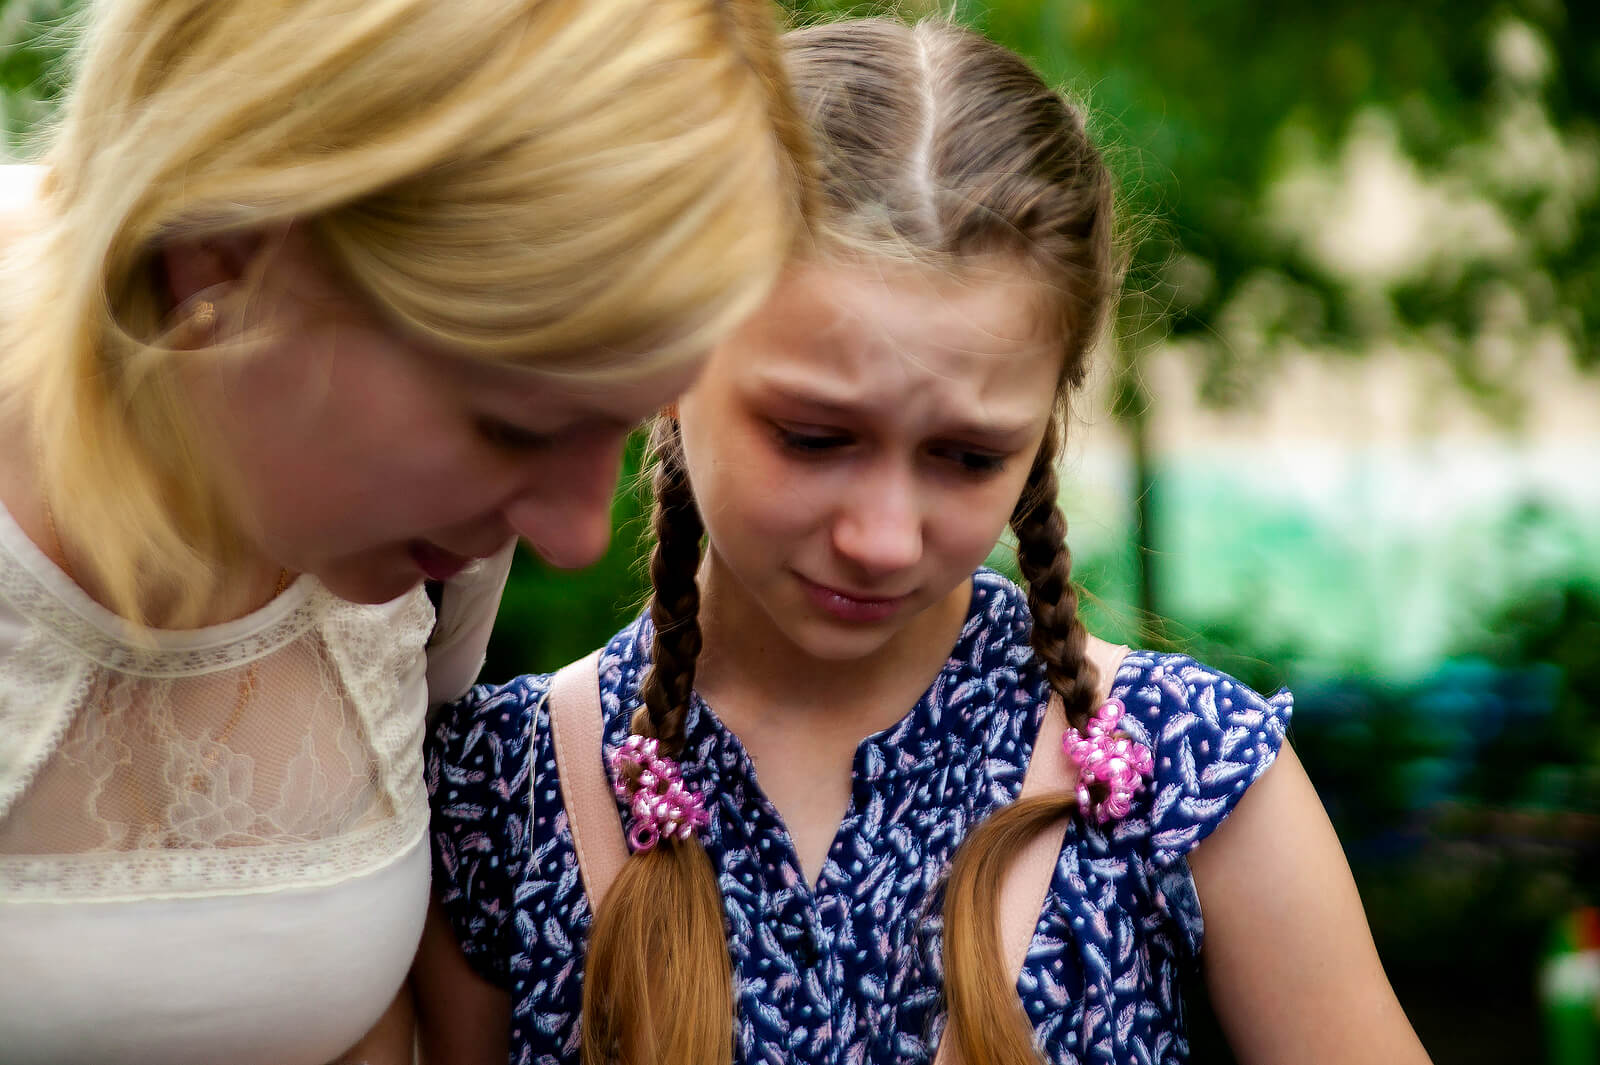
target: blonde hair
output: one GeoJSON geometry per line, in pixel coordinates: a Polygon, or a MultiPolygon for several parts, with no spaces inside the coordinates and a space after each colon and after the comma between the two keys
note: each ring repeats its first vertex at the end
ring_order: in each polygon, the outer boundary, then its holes
{"type": "MultiPolygon", "coordinates": [[[[1010,518],[1032,615],[1032,650],[1073,724],[1085,724],[1096,685],[1072,583],[1056,474],[1067,396],[1080,384],[1119,282],[1113,251],[1113,198],[1111,178],[1077,111],[1014,54],[968,30],[934,20],[913,25],[869,19],[816,26],[787,35],[787,59],[798,100],[816,138],[823,199],[809,252],[819,257],[877,255],[956,272],[995,261],[1017,264],[1042,282],[1053,298],[1049,312],[1062,349],[1056,410],[1010,518]]],[[[584,975],[583,1054],[586,1065],[707,1065],[729,1061],[733,999],[716,874],[699,839],[665,842],[625,863],[595,920],[584,975]]],[[[944,967],[949,1018],[944,1037],[970,1065],[1037,1065],[1032,1029],[1001,958],[996,920],[1000,884],[1011,856],[1028,839],[1076,809],[1076,796],[1064,792],[1011,804],[993,814],[969,836],[956,855],[946,889],[944,967]]],[[[652,437],[655,549],[651,570],[652,664],[629,728],[679,758],[701,640],[697,577],[704,531],[689,482],[677,423],[659,418],[652,437]]]]}
{"type": "Polygon", "coordinates": [[[804,138],[788,97],[767,0],[101,0],[92,7],[73,85],[44,160],[42,218],[7,263],[28,297],[10,316],[0,389],[21,400],[41,441],[45,495],[60,525],[79,533],[91,567],[118,611],[142,620],[140,604],[152,589],[181,589],[180,617],[195,617],[238,559],[239,518],[222,503],[221,471],[207,457],[172,371],[177,350],[158,263],[163,242],[301,223],[355,292],[404,328],[457,352],[560,376],[625,376],[697,357],[762,299],[792,245],[805,209],[804,138]]]}

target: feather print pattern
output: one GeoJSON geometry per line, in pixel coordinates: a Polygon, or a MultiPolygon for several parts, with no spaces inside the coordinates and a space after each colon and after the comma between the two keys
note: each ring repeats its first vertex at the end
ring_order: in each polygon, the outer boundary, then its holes
{"type": "MultiPolygon", "coordinates": [[[[931,1061],[943,1030],[941,886],[952,855],[972,827],[1019,792],[1045,701],[1046,680],[1028,645],[1029,618],[1023,593],[998,573],[976,573],[968,619],[943,671],[905,718],[857,747],[850,804],[815,886],[807,884],[777,812],[761,793],[747,752],[697,695],[688,716],[686,782],[717,798],[703,838],[722,885],[735,983],[734,1051],[737,1064],[920,1065],[931,1061]]],[[[1176,1065],[1188,1060],[1180,987],[1192,973],[1202,940],[1200,908],[1184,856],[1218,826],[1280,750],[1292,705],[1287,692],[1266,698],[1187,657],[1136,651],[1126,658],[1112,690],[1127,706],[1125,730],[1155,753],[1155,777],[1124,821],[1104,826],[1069,824],[1018,991],[1046,1061],[1060,1065],[1116,1061],[1176,1065]]],[[[475,690],[442,713],[427,752],[437,892],[464,952],[477,971],[513,996],[509,1062],[577,1065],[576,1029],[590,916],[560,796],[545,700],[551,677],[541,674],[475,690]]],[[[608,745],[621,742],[648,662],[649,621],[640,619],[611,640],[599,664],[608,745]]]]}

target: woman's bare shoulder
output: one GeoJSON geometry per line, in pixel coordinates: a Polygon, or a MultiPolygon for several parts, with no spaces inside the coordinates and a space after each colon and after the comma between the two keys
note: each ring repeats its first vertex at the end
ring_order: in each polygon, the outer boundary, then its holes
{"type": "Polygon", "coordinates": [[[0,248],[6,247],[28,227],[40,210],[40,188],[44,174],[43,166],[23,164],[0,164],[0,248]]]}
{"type": "MultiPolygon", "coordinates": [[[[6,345],[11,336],[8,323],[14,320],[16,301],[24,298],[18,291],[19,278],[26,277],[27,269],[19,266],[16,274],[12,272],[13,262],[9,253],[40,216],[43,167],[18,164],[0,164],[0,345],[6,345]]],[[[24,504],[36,494],[31,482],[32,467],[17,408],[7,400],[14,397],[0,394],[0,499],[25,528],[30,526],[28,508],[24,504]]],[[[4,357],[4,348],[0,347],[0,358],[4,357]]]]}

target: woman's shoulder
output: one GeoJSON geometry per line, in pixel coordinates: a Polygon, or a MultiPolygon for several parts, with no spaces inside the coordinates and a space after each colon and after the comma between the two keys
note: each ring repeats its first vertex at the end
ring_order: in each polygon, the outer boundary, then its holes
{"type": "MultiPolygon", "coordinates": [[[[30,272],[22,261],[12,259],[12,252],[32,228],[39,215],[39,185],[42,179],[43,167],[7,164],[0,166],[0,345],[7,345],[12,338],[11,324],[19,319],[18,311],[28,297],[23,289],[30,272]]],[[[24,503],[33,497],[31,455],[20,420],[12,411],[0,425],[0,496],[13,511],[18,524],[32,531],[34,525],[24,503]]]]}
{"type": "Polygon", "coordinates": [[[36,165],[20,164],[0,164],[0,243],[9,235],[26,229],[37,213],[45,168],[36,165]]]}
{"type": "MultiPolygon", "coordinates": [[[[24,242],[23,238],[38,227],[44,209],[42,203],[44,168],[40,166],[20,164],[0,164],[0,265],[9,259],[12,249],[24,242]]],[[[12,285],[19,277],[26,277],[26,271],[20,263],[21,274],[12,274],[7,283],[12,285]]]]}

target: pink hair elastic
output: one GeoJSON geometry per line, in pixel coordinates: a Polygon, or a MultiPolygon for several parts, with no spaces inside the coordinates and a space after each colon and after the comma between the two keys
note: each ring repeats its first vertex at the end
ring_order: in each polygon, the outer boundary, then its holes
{"type": "Polygon", "coordinates": [[[1120,700],[1113,699],[1102,704],[1081,733],[1074,727],[1068,728],[1063,739],[1063,751],[1078,768],[1077,796],[1082,814],[1103,823],[1123,818],[1131,811],[1133,798],[1144,785],[1144,780],[1153,774],[1153,757],[1150,748],[1116,732],[1126,708],[1120,700]],[[1090,788],[1097,783],[1105,785],[1110,794],[1098,805],[1091,800],[1090,788]]]}
{"type": "Polygon", "coordinates": [[[680,767],[677,762],[658,753],[659,744],[656,739],[630,735],[622,746],[610,755],[614,795],[628,804],[632,822],[627,838],[634,851],[649,851],[664,839],[688,840],[695,830],[709,825],[709,817],[700,794],[684,786],[680,767]]]}

